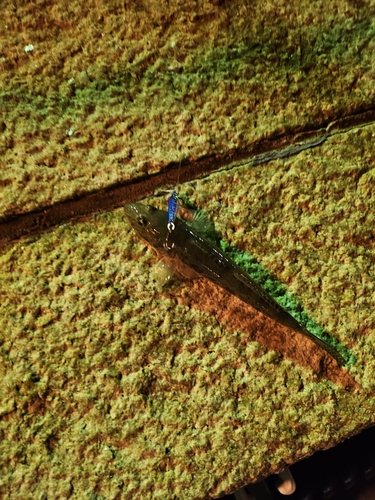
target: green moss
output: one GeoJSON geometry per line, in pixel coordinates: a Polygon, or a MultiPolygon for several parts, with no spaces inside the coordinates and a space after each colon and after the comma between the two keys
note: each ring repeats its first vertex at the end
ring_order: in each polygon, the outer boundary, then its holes
{"type": "Polygon", "coordinates": [[[364,4],[359,10],[355,5],[337,0],[327,8],[325,3],[284,2],[248,5],[241,1],[218,7],[207,1],[195,6],[193,15],[189,6],[174,2],[144,9],[128,4],[125,15],[122,2],[98,3],[91,10],[82,2],[77,2],[73,12],[66,13],[64,4],[57,2],[49,16],[35,12],[36,4],[19,5],[15,11],[8,1],[1,13],[8,33],[3,37],[4,55],[0,60],[0,88],[4,118],[0,124],[0,151],[6,167],[0,172],[3,198],[0,202],[0,215],[39,208],[78,195],[159,171],[182,157],[192,159],[247,149],[267,138],[299,130],[323,125],[358,108],[371,107],[373,100],[372,82],[373,38],[375,27],[370,4],[364,4]],[[31,53],[24,50],[31,39],[34,49],[31,53]]]}
{"type": "MultiPolygon", "coordinates": [[[[86,223],[69,224],[10,247],[0,257],[0,403],[1,429],[0,449],[1,497],[5,499],[64,498],[185,498],[189,500],[220,496],[223,492],[273,472],[374,423],[374,378],[375,366],[373,238],[374,218],[373,127],[330,138],[315,154],[309,152],[264,166],[221,173],[197,181],[189,199],[209,214],[223,240],[239,249],[231,255],[260,283],[315,328],[280,283],[285,283],[318,321],[355,351],[359,362],[348,368],[360,387],[352,392],[250,339],[249,332],[219,324],[212,313],[189,307],[195,284],[181,282],[173,289],[161,293],[155,279],[156,258],[138,241],[119,211],[95,217],[86,223]]],[[[8,29],[2,39],[0,82],[3,116],[0,122],[1,186],[3,215],[32,210],[119,182],[158,172],[172,162],[251,148],[269,137],[326,125],[330,120],[373,106],[374,25],[371,1],[358,8],[353,2],[269,2],[203,2],[197,5],[138,3],[98,2],[94,7],[74,2],[57,2],[43,13],[37,2],[4,2],[1,16],[8,29]],[[23,50],[29,43],[36,48],[30,53],[23,50]]]]}
{"type": "Polygon", "coordinates": [[[302,325],[306,327],[308,331],[318,338],[322,339],[339,351],[346,361],[348,366],[355,364],[356,360],[354,354],[336,339],[323,330],[303,309],[299,300],[292,293],[288,292],[285,286],[276,279],[272,277],[260,263],[252,256],[236,249],[227,242],[221,239],[219,235],[215,230],[213,224],[208,222],[207,216],[201,215],[199,218],[198,224],[194,222],[194,228],[203,236],[208,239],[213,243],[219,245],[222,251],[228,255],[235,263],[251,276],[254,281],[260,285],[290,314],[302,325]]]}

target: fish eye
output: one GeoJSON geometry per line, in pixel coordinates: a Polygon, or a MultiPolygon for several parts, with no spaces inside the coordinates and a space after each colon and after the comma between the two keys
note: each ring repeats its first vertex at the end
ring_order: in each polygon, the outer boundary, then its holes
{"type": "Polygon", "coordinates": [[[143,216],[139,216],[137,221],[139,226],[146,226],[147,222],[147,219],[143,216]]]}

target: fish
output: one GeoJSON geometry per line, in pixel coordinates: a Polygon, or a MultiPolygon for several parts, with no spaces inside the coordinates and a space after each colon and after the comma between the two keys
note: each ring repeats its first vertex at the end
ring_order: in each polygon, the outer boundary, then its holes
{"type": "Polygon", "coordinates": [[[342,366],[346,364],[344,357],[331,345],[311,333],[283,308],[257,283],[227,255],[178,217],[175,218],[173,231],[169,231],[167,226],[169,217],[168,212],[142,203],[131,203],[124,206],[125,214],[130,224],[140,237],[160,255],[166,257],[172,264],[178,262],[186,269],[193,271],[192,275],[204,277],[237,297],[244,302],[278,323],[287,327],[307,337],[328,353],[342,366]]]}

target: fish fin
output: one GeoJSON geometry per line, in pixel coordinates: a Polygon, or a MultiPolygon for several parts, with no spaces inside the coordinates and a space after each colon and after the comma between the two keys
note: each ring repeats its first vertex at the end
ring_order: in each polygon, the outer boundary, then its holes
{"type": "Polygon", "coordinates": [[[186,265],[176,257],[177,258],[173,258],[163,257],[156,266],[155,271],[155,279],[158,285],[162,288],[171,284],[177,279],[181,279],[190,280],[202,277],[195,271],[190,267],[186,265]]]}
{"type": "Polygon", "coordinates": [[[154,274],[155,280],[159,288],[163,288],[163,287],[172,283],[174,278],[174,272],[171,266],[166,263],[165,260],[160,260],[156,266],[154,270],[154,274]]]}

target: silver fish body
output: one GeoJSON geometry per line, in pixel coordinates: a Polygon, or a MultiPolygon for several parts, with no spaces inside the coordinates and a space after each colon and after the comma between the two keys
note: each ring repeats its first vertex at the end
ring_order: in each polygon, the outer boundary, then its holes
{"type": "Polygon", "coordinates": [[[151,206],[138,203],[131,203],[124,207],[125,213],[130,223],[140,236],[160,254],[172,259],[177,258],[186,266],[236,296],[268,317],[285,326],[308,337],[316,344],[328,352],[341,365],[345,365],[345,360],[337,350],[311,333],[301,325],[288,313],[257,283],[231,259],[218,248],[194,231],[195,230],[180,219],[176,217],[174,230],[168,234],[168,245],[166,245],[168,216],[168,212],[151,206]]]}

